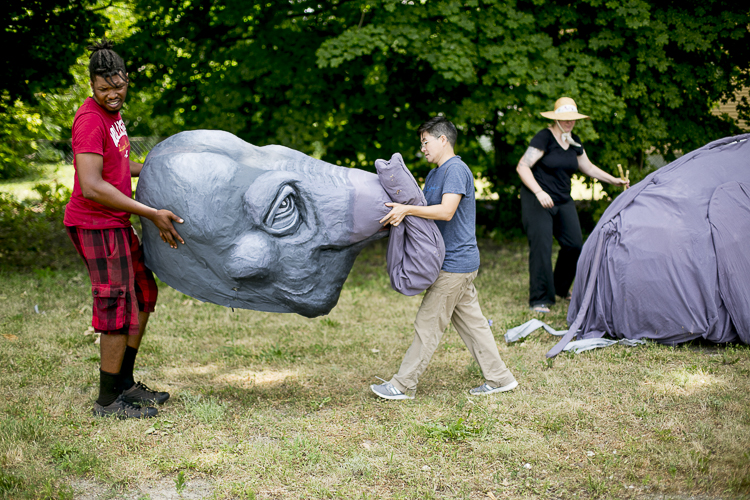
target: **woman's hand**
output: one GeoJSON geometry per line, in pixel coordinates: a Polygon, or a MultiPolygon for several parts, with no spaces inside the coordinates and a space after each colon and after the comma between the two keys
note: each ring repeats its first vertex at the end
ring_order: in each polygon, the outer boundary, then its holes
{"type": "Polygon", "coordinates": [[[585,152],[578,157],[579,170],[586,175],[587,175],[602,182],[606,182],[612,185],[619,186],[623,186],[627,190],[630,186],[629,179],[624,179],[616,177],[602,170],[598,167],[592,164],[585,152]]]}
{"type": "Polygon", "coordinates": [[[630,186],[630,184],[629,179],[615,178],[610,182],[611,185],[618,186],[623,186],[625,190],[626,188],[627,190],[630,186]]]}
{"type": "Polygon", "coordinates": [[[379,222],[385,225],[390,223],[393,227],[398,226],[408,213],[408,211],[411,206],[397,203],[385,203],[386,206],[391,207],[391,211],[383,218],[379,222]]]}
{"type": "Polygon", "coordinates": [[[534,177],[531,169],[536,163],[540,159],[544,156],[544,152],[533,147],[529,147],[519,162],[516,169],[522,182],[526,188],[536,195],[541,205],[545,208],[550,208],[554,206],[554,203],[549,195],[543,190],[534,177]]]}
{"type": "Polygon", "coordinates": [[[539,190],[535,195],[540,203],[544,208],[550,208],[554,207],[554,203],[550,195],[543,190],[539,190]]]}

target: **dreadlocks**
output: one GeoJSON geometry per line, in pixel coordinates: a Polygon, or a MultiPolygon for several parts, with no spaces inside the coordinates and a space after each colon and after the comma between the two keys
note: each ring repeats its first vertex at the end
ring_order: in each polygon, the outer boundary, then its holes
{"type": "Polygon", "coordinates": [[[112,76],[119,75],[125,82],[129,82],[123,59],[117,53],[112,50],[113,46],[112,42],[104,38],[100,42],[96,42],[86,48],[91,51],[89,65],[89,69],[90,79],[93,81],[97,75],[103,77],[109,85],[114,85],[112,81],[112,76]]]}

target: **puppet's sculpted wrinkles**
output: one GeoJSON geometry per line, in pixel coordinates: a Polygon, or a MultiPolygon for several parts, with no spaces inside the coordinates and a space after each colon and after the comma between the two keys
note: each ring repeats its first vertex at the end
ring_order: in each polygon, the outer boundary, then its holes
{"type": "Polygon", "coordinates": [[[342,286],[358,253],[370,242],[387,235],[378,221],[389,211],[384,204],[390,200],[374,174],[332,165],[281,146],[255,147],[226,132],[198,130],[178,134],[157,145],[147,157],[139,182],[136,197],[139,201],[178,213],[185,221],[179,231],[187,243],[174,250],[160,242],[157,229],[147,220],[143,220],[145,262],[159,278],[185,294],[220,305],[273,312],[293,312],[310,317],[328,313],[337,302],[342,286]]]}

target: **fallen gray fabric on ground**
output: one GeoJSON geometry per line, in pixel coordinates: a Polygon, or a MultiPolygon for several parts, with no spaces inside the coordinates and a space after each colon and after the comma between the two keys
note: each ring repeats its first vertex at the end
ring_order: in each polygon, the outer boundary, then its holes
{"type": "MultiPolygon", "coordinates": [[[[569,342],[564,346],[562,350],[576,354],[593,349],[607,347],[614,345],[622,345],[632,347],[645,344],[645,340],[631,340],[627,339],[615,340],[600,338],[587,339],[569,342]]],[[[506,343],[513,343],[526,337],[541,327],[551,335],[556,336],[564,336],[568,330],[556,330],[540,320],[533,319],[525,323],[516,327],[509,329],[504,336],[506,343]]]]}

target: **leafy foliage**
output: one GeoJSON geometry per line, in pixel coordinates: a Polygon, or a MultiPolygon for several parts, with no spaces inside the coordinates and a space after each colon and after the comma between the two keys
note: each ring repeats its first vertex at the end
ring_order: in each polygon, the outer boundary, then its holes
{"type": "MultiPolygon", "coordinates": [[[[37,106],[41,98],[73,83],[73,76],[70,70],[84,50],[90,38],[102,35],[104,18],[94,7],[96,2],[91,0],[17,0],[6,5],[0,12],[4,50],[2,58],[3,78],[0,84],[0,179],[24,176],[32,170],[28,157],[35,149],[34,139],[49,138],[44,132],[44,126],[50,122],[43,119],[37,106]]],[[[53,112],[46,115],[53,118],[59,115],[53,112]]]]}
{"type": "Polygon", "coordinates": [[[4,76],[0,89],[6,92],[12,102],[21,99],[30,103],[35,102],[35,93],[68,86],[73,82],[69,70],[83,50],[89,37],[103,35],[103,16],[93,9],[95,2],[88,0],[17,0],[7,3],[0,16],[4,36],[3,66],[4,76]]]}
{"type": "Polygon", "coordinates": [[[228,130],[255,144],[280,143],[342,164],[369,167],[375,159],[399,151],[413,164],[419,155],[413,129],[427,117],[441,112],[455,120],[462,130],[460,149],[468,163],[500,185],[515,179],[513,168],[532,135],[547,123],[537,112],[548,110],[559,95],[571,95],[593,119],[578,127],[594,158],[611,167],[620,162],[633,172],[644,167],[644,155],[653,148],[669,156],[738,130],[735,125],[709,114],[713,103],[731,97],[740,86],[750,83],[746,68],[750,59],[749,13],[721,0],[670,3],[630,0],[617,2],[544,0],[443,0],[438,2],[381,0],[366,4],[350,1],[241,2],[200,0],[175,4],[166,0],[134,0],[140,18],[125,50],[130,67],[137,67],[139,79],[160,93],[154,112],[176,118],[171,133],[184,128],[216,128],[228,130]]]}
{"type": "MultiPolygon", "coordinates": [[[[424,177],[430,167],[421,158],[414,129],[428,117],[442,112],[460,127],[458,152],[476,174],[486,176],[501,199],[488,219],[505,229],[519,229],[518,217],[503,216],[521,212],[515,165],[535,133],[550,123],[538,114],[551,109],[557,97],[570,95],[593,120],[581,122],[577,128],[594,162],[616,175],[617,163],[630,170],[633,183],[653,169],[645,160],[648,154],[661,153],[667,160],[723,136],[739,133],[738,126],[726,117],[711,116],[711,107],[750,83],[750,18],[750,12],[724,0],[672,2],[579,0],[571,4],[566,0],[452,0],[424,1],[376,0],[366,3],[345,0],[276,2],[252,2],[195,0],[178,4],[165,0],[133,0],[140,17],[124,49],[127,65],[136,69],[141,91],[155,97],[154,113],[174,120],[166,132],[203,128],[227,130],[256,145],[279,143],[337,164],[372,170],[374,161],[400,151],[417,178],[424,177]]],[[[748,117],[750,106],[740,104],[741,117],[748,117]]]]}
{"type": "Polygon", "coordinates": [[[41,199],[19,201],[5,193],[0,193],[0,267],[7,269],[32,268],[61,268],[77,259],[77,255],[68,237],[63,223],[64,209],[70,197],[70,192],[65,186],[40,184],[34,187],[41,199]]]}
{"type": "MultiPolygon", "coordinates": [[[[88,56],[84,49],[93,39],[105,35],[117,44],[131,32],[133,13],[129,2],[107,2],[103,0],[81,1],[62,0],[44,3],[53,13],[45,12],[40,2],[24,0],[13,5],[24,11],[6,25],[5,36],[16,45],[27,45],[27,32],[38,28],[40,24],[52,26],[54,30],[41,29],[34,38],[35,45],[27,47],[30,54],[14,53],[5,56],[15,64],[14,71],[18,73],[25,72],[29,74],[25,86],[9,80],[0,85],[0,173],[0,179],[16,178],[35,173],[34,161],[60,161],[62,153],[49,146],[40,149],[38,140],[65,141],[70,139],[73,119],[79,106],[91,94],[88,71],[88,56]],[[66,29],[66,19],[79,18],[74,16],[85,16],[87,21],[72,29],[66,29]],[[35,58],[52,58],[44,61],[35,58]]],[[[131,99],[124,105],[123,116],[130,135],[153,136],[158,134],[158,128],[163,119],[151,118],[150,103],[152,99],[148,93],[142,91],[137,99],[131,99]]],[[[0,15],[15,15],[9,12],[0,15]]],[[[134,80],[131,85],[138,86],[134,80]]]]}
{"type": "Polygon", "coordinates": [[[38,113],[24,105],[20,100],[13,105],[8,105],[9,99],[7,95],[0,96],[0,108],[5,107],[4,112],[0,111],[0,179],[18,178],[32,173],[33,168],[28,158],[35,152],[35,144],[27,138],[38,132],[41,121],[38,113]]]}
{"type": "MultiPolygon", "coordinates": [[[[559,95],[570,95],[592,119],[576,126],[594,162],[613,173],[620,162],[636,182],[650,171],[646,156],[657,152],[667,159],[739,130],[729,118],[710,115],[711,107],[750,83],[750,11],[726,0],[659,2],[652,0],[578,0],[572,4],[562,0],[376,0],[366,3],[345,0],[270,2],[227,0],[193,0],[177,3],[166,0],[133,0],[108,7],[85,0],[55,0],[57,8],[42,9],[38,0],[21,0],[6,15],[5,36],[23,49],[6,56],[13,71],[5,80],[1,106],[11,110],[0,122],[0,177],[20,176],[29,170],[25,157],[34,151],[27,138],[67,139],[74,111],[88,92],[83,58],[74,66],[75,56],[83,52],[82,34],[100,36],[109,21],[107,35],[115,40],[130,69],[131,90],[124,114],[131,135],[168,135],[186,129],[209,128],[227,130],[254,144],[282,144],[334,163],[373,170],[373,161],[400,151],[418,179],[429,170],[417,147],[415,128],[428,117],[442,112],[460,127],[458,152],[477,174],[487,176],[501,198],[487,220],[506,229],[518,224],[518,180],[514,167],[533,134],[549,123],[537,113],[550,109],[559,95]],[[20,95],[37,108],[16,108],[20,95]],[[72,81],[71,66],[77,84],[62,92],[55,89],[72,81]],[[76,29],[63,29],[75,20],[76,29]]],[[[740,118],[750,118],[750,104],[740,101],[740,118]]]]}

